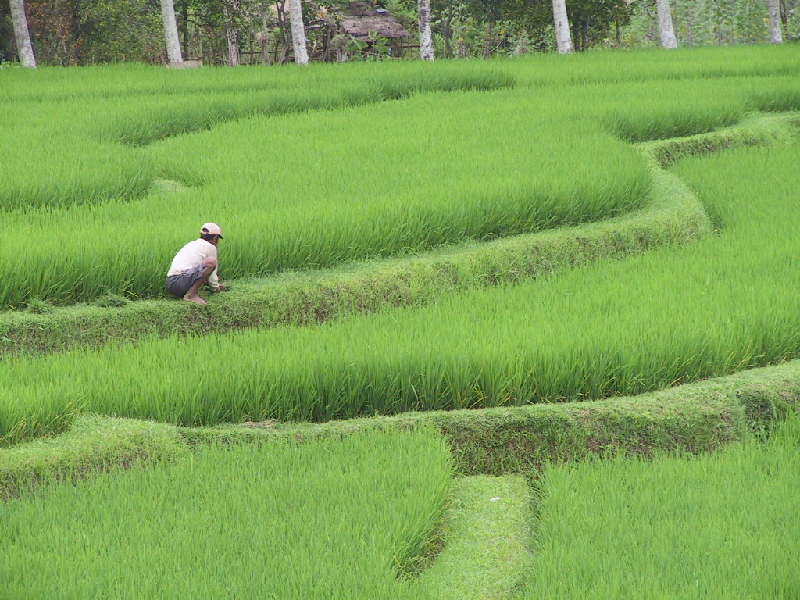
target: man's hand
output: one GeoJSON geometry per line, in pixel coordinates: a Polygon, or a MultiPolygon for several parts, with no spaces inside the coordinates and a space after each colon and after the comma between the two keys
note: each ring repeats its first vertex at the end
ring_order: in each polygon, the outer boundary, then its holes
{"type": "Polygon", "coordinates": [[[215,289],[214,291],[217,292],[221,292],[225,290],[226,288],[225,284],[219,284],[215,289]]]}

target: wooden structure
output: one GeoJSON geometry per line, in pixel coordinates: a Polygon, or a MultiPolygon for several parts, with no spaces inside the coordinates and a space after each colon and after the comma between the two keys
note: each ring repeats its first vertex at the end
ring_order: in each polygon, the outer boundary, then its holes
{"type": "Polygon", "coordinates": [[[369,2],[355,1],[350,3],[344,14],[340,24],[341,31],[352,38],[362,41],[369,41],[375,37],[382,37],[388,39],[390,43],[397,44],[405,38],[412,36],[386,9],[375,7],[369,2]]]}

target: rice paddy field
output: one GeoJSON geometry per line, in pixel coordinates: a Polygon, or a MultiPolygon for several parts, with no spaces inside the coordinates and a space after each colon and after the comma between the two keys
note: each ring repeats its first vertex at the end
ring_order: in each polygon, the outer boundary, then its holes
{"type": "MultiPolygon", "coordinates": [[[[783,598],[797,596],[797,421],[790,419],[768,437],[729,423],[762,414],[783,418],[768,402],[730,409],[712,430],[736,429],[738,441],[705,456],[653,455],[645,443],[599,459],[563,464],[556,449],[523,480],[463,477],[451,431],[406,426],[374,429],[369,418],[470,409],[466,427],[489,453],[525,450],[528,433],[501,445],[479,435],[494,408],[566,409],[582,424],[596,405],[656,394],[751,370],[788,367],[778,401],[796,405],[796,361],[800,356],[800,258],[795,232],[800,210],[800,45],[525,57],[518,60],[411,62],[173,71],[130,65],[75,69],[0,70],[1,136],[15,148],[0,163],[0,307],[0,345],[22,326],[24,351],[0,357],[0,573],[7,597],[542,598],[783,598]],[[163,278],[173,254],[208,220],[221,224],[220,276],[232,289],[199,307],[164,297],[163,278]],[[138,433],[119,456],[84,462],[112,433],[104,424],[86,446],[58,445],[93,415],[179,436],[179,454],[153,452],[154,436],[138,433]],[[231,330],[213,324],[238,306],[256,310],[262,292],[279,295],[289,281],[294,303],[287,318],[231,330]],[[87,326],[123,314],[94,343],[49,347],[37,333],[87,326]],[[55,448],[36,482],[6,477],[29,449],[55,448]],[[343,422],[336,436],[262,436],[289,424],[343,422]],[[187,327],[152,331],[139,306],[180,319],[187,327]],[[234,429],[255,443],[225,442],[234,429]],[[310,324],[291,310],[311,310],[310,324]]],[[[675,446],[692,447],[688,426],[663,435],[675,446]]],[[[663,403],[631,419],[635,424],[670,412],[663,403]]],[[[580,442],[604,457],[600,429],[580,442]]],[[[617,426],[604,416],[597,427],[617,426]]]]}

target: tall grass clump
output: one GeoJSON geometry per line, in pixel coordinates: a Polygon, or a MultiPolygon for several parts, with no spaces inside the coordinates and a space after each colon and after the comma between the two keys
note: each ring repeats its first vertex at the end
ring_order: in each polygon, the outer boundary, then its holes
{"type": "Polygon", "coordinates": [[[307,269],[365,257],[388,256],[471,239],[481,240],[613,216],[642,204],[650,183],[645,167],[633,149],[619,141],[647,140],[707,131],[735,123],[749,111],[795,107],[798,94],[796,49],[751,48],[666,54],[639,52],[482,63],[465,62],[317,65],[310,69],[207,69],[179,72],[133,66],[63,72],[45,69],[33,74],[2,72],[0,83],[9,114],[0,131],[29,152],[12,155],[0,165],[0,200],[10,237],[0,250],[0,278],[10,283],[0,292],[0,307],[19,307],[31,296],[67,303],[91,300],[105,292],[147,298],[161,293],[164,265],[200,223],[213,219],[232,232],[225,277],[258,276],[285,269],[307,269]],[[166,179],[196,188],[179,192],[161,192],[155,182],[166,179]]]}
{"type": "Polygon", "coordinates": [[[427,307],[394,310],[311,328],[290,328],[149,342],[0,364],[0,376],[13,384],[0,392],[0,432],[8,443],[45,430],[49,421],[62,422],[68,408],[163,420],[187,425],[267,418],[315,421],[400,411],[477,407],[627,395],[800,357],[800,320],[795,305],[800,279],[792,224],[800,217],[794,197],[799,185],[795,145],[749,148],[683,161],[676,169],[719,214],[720,234],[687,248],[666,248],[620,262],[603,261],[538,282],[448,296],[427,307]]]}
{"type": "Polygon", "coordinates": [[[8,214],[13,223],[0,265],[0,276],[16,284],[0,289],[0,305],[13,308],[32,295],[65,303],[90,300],[106,292],[142,297],[163,294],[163,279],[170,259],[204,221],[216,220],[228,233],[221,255],[221,276],[229,278],[267,274],[282,270],[329,266],[349,260],[401,254],[471,239],[481,240],[607,218],[643,205],[650,187],[650,174],[637,150],[609,136],[600,125],[579,116],[581,103],[561,103],[558,98],[513,91],[422,95],[382,106],[381,112],[362,108],[270,118],[255,117],[151,146],[145,153],[150,165],[158,165],[158,176],[200,187],[183,191],[155,193],[138,202],[109,201],[102,204],[8,214]],[[560,105],[558,130],[552,127],[553,111],[560,105]],[[420,133],[408,135],[408,122],[413,122],[420,133]],[[301,163],[287,163],[286,156],[303,157],[301,163]]]}
{"type": "Polygon", "coordinates": [[[0,529],[0,575],[6,597],[51,598],[279,598],[283,599],[428,598],[426,589],[405,576],[403,571],[428,550],[442,511],[452,472],[448,448],[442,439],[431,432],[372,432],[339,439],[304,442],[275,441],[256,447],[206,447],[180,464],[157,463],[149,467],[103,475],[68,486],[54,482],[4,505],[0,529]]]}
{"type": "Polygon", "coordinates": [[[766,445],[753,441],[731,447],[715,455],[691,457],[662,456],[652,462],[621,457],[546,468],[540,485],[541,501],[531,582],[525,598],[581,599],[586,598],[792,598],[800,591],[800,559],[796,550],[800,545],[800,530],[795,525],[800,517],[800,505],[796,492],[800,483],[800,420],[794,415],[766,445]]]}

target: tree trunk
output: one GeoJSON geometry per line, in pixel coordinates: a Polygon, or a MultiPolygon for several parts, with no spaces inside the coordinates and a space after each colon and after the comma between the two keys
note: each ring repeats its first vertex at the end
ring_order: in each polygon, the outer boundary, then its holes
{"type": "Polygon", "coordinates": [[[228,65],[234,67],[239,66],[240,62],[240,57],[238,41],[238,30],[234,28],[226,28],[226,35],[228,51],[228,65]]]}
{"type": "Polygon", "coordinates": [[[222,6],[223,14],[226,26],[226,37],[228,52],[228,65],[234,67],[239,66],[240,62],[240,57],[238,41],[238,30],[234,24],[234,20],[238,11],[237,3],[233,1],[229,10],[228,2],[224,2],[222,6]]]}
{"type": "Polygon", "coordinates": [[[677,48],[677,40],[674,33],[669,0],[656,0],[656,4],[659,24],[659,32],[662,48],[674,49],[677,48]]]}
{"type": "Polygon", "coordinates": [[[182,40],[182,53],[183,57],[190,57],[189,48],[189,15],[188,11],[189,9],[188,2],[184,2],[183,7],[181,28],[182,40]]]}
{"type": "Polygon", "coordinates": [[[262,59],[263,64],[267,65],[271,64],[268,48],[269,42],[269,33],[267,13],[268,8],[266,4],[266,0],[264,0],[262,16],[262,26],[263,32],[259,39],[261,45],[262,59]]]}
{"type": "Polygon", "coordinates": [[[451,41],[452,37],[452,30],[451,25],[453,18],[453,8],[451,4],[447,9],[442,21],[442,34],[444,45],[444,50],[445,58],[452,58],[453,54],[451,41]]]}
{"type": "Polygon", "coordinates": [[[289,4],[289,19],[291,24],[292,40],[294,51],[295,63],[301,65],[305,65],[309,62],[306,46],[306,39],[304,26],[302,18],[302,9],[301,0],[288,0],[289,4]]]}
{"type": "Polygon", "coordinates": [[[418,0],[418,16],[419,28],[420,50],[420,58],[423,60],[434,60],[434,54],[432,42],[430,18],[430,0],[418,0]]]}
{"type": "Polygon", "coordinates": [[[770,41],[774,44],[782,44],[781,20],[780,15],[780,7],[779,0],[767,0],[769,12],[770,41]]]}
{"type": "Polygon", "coordinates": [[[177,27],[177,23],[174,8],[173,0],[161,0],[161,5],[162,17],[164,28],[167,53],[168,59],[171,64],[179,63],[183,62],[177,27]]]}
{"type": "Polygon", "coordinates": [[[30,38],[24,4],[24,0],[10,0],[10,6],[14,32],[18,56],[22,66],[30,68],[36,68],[36,62],[30,38]]]}
{"type": "Polygon", "coordinates": [[[563,54],[571,53],[573,49],[569,22],[567,16],[565,0],[552,0],[555,32],[558,53],[563,54]]]}

